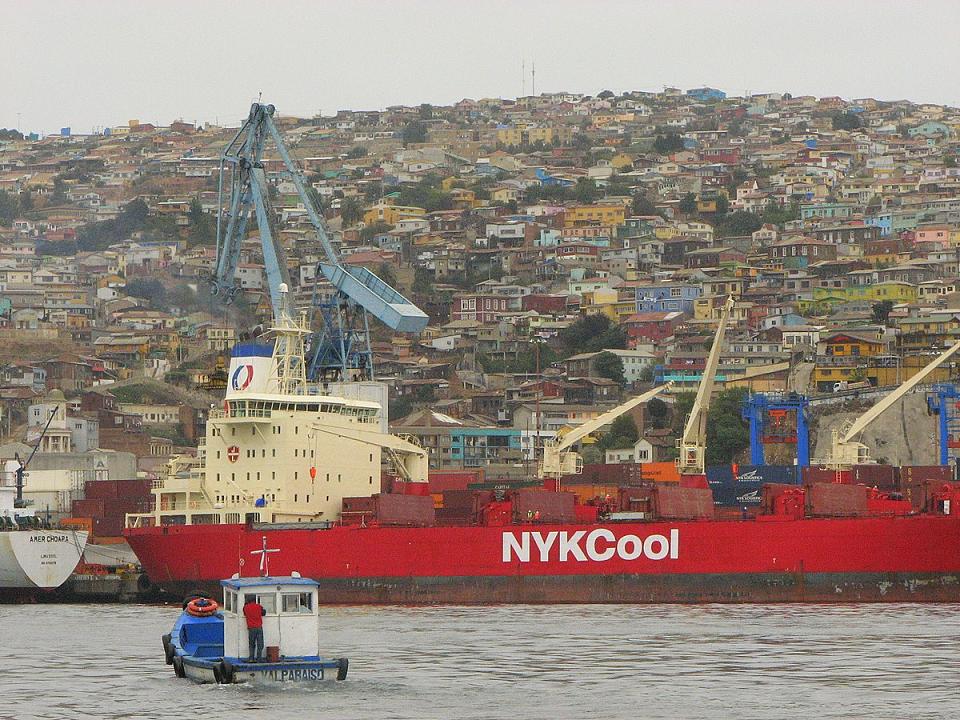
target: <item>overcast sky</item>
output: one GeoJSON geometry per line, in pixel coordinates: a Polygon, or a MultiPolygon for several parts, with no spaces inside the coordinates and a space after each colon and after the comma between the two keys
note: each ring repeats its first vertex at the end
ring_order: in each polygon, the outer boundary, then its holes
{"type": "Polygon", "coordinates": [[[955,76],[960,64],[960,2],[857,0],[662,2],[409,0],[373,2],[324,2],[169,0],[153,3],[88,0],[0,0],[3,30],[0,34],[0,127],[19,127],[26,131],[54,132],[65,125],[80,133],[133,120],[166,124],[173,120],[236,123],[259,92],[283,114],[310,116],[322,110],[382,108],[391,104],[450,103],[465,97],[515,97],[532,89],[530,72],[535,62],[537,91],[661,90],[665,84],[686,88],[709,84],[732,94],[769,91],[938,102],[960,105],[960,88],[955,76]],[[521,66],[526,61],[525,88],[521,66]]]}

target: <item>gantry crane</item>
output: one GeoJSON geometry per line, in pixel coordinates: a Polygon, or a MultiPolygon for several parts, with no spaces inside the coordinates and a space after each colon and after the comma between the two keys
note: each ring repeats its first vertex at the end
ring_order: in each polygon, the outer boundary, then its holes
{"type": "Polygon", "coordinates": [[[691,411],[687,419],[682,437],[678,441],[678,450],[677,467],[681,475],[705,475],[705,459],[708,412],[715,383],[715,378],[725,333],[734,304],[733,297],[728,297],[723,307],[714,340],[705,365],[703,373],[691,411]]]}
{"type": "Polygon", "coordinates": [[[559,490],[559,480],[562,475],[582,473],[583,464],[581,456],[571,449],[577,442],[615,420],[619,417],[671,387],[672,383],[668,382],[631,399],[589,421],[577,426],[557,441],[544,443],[543,454],[538,469],[538,478],[543,479],[552,478],[558,481],[557,489],[559,490]]]}
{"type": "Polygon", "coordinates": [[[796,443],[796,461],[799,466],[809,466],[809,419],[808,414],[809,400],[806,396],[796,393],[753,393],[743,402],[742,417],[749,422],[750,432],[750,465],[765,465],[765,443],[796,443]],[[788,420],[793,416],[793,424],[788,420]]]}
{"type": "Polygon", "coordinates": [[[935,384],[927,395],[928,412],[938,415],[939,435],[939,464],[949,465],[951,458],[958,459],[958,450],[960,450],[960,388],[955,384],[949,383],[935,384]]]}
{"type": "Polygon", "coordinates": [[[915,387],[935,369],[960,350],[960,341],[935,358],[903,384],[878,402],[865,413],[844,428],[832,430],[831,457],[823,464],[840,469],[857,464],[866,464],[871,462],[869,447],[855,440],[873,421],[915,387]]]}
{"type": "Polygon", "coordinates": [[[419,333],[428,324],[427,315],[372,272],[362,267],[347,267],[341,262],[323,218],[309,193],[299,168],[295,165],[273,120],[275,107],[257,102],[252,105],[247,119],[222,152],[219,165],[216,263],[210,279],[212,294],[223,294],[229,302],[238,289],[235,277],[241,249],[251,216],[256,219],[275,322],[282,322],[281,286],[292,288],[284,249],[273,225],[275,217],[270,204],[269,186],[263,164],[264,148],[267,138],[271,138],[312,224],[325,257],[316,266],[311,312],[317,328],[307,340],[307,375],[310,380],[365,380],[373,377],[368,320],[368,313],[394,331],[405,333],[419,333]],[[322,277],[333,287],[332,297],[326,297],[315,289],[322,277]],[[229,193],[229,206],[224,206],[225,193],[229,193]]]}

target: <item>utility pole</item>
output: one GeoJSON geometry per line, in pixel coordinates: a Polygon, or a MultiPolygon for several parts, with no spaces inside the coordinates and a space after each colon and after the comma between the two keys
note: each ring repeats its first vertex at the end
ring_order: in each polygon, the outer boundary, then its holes
{"type": "Polygon", "coordinates": [[[531,95],[536,96],[535,73],[535,59],[532,63],[532,88],[531,95]]]}

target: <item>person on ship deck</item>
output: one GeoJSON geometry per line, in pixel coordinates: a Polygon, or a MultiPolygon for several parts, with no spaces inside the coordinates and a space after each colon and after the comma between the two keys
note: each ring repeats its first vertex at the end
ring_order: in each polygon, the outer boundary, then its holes
{"type": "Polygon", "coordinates": [[[255,596],[249,595],[246,600],[243,611],[248,631],[249,651],[249,663],[261,662],[264,649],[263,618],[266,614],[265,608],[258,603],[255,596]]]}

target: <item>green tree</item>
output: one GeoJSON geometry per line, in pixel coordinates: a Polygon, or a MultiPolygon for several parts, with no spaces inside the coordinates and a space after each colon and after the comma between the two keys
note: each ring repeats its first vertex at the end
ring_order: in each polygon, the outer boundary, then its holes
{"type": "Polygon", "coordinates": [[[53,181],[54,187],[51,199],[51,204],[55,206],[64,204],[67,200],[66,193],[66,184],[61,176],[56,176],[53,181]]]}
{"type": "Polygon", "coordinates": [[[784,223],[798,219],[800,210],[798,202],[792,202],[786,207],[781,206],[773,201],[769,201],[765,207],[762,216],[762,222],[777,225],[782,227],[784,223]]]}
{"type": "Polygon", "coordinates": [[[568,355],[586,352],[595,352],[607,349],[622,349],[626,347],[626,334],[623,328],[613,323],[605,314],[589,314],[582,317],[560,332],[559,339],[565,351],[568,355]]]}
{"type": "Polygon", "coordinates": [[[596,186],[595,182],[591,179],[581,177],[577,181],[574,191],[574,195],[577,202],[583,204],[593,204],[599,197],[600,193],[596,186]]]}
{"type": "Polygon", "coordinates": [[[157,308],[162,307],[166,298],[166,288],[159,280],[151,278],[137,278],[129,281],[126,285],[125,290],[128,296],[141,298],[149,301],[152,307],[157,308]]]}
{"type": "Polygon", "coordinates": [[[209,214],[204,211],[199,199],[195,198],[191,200],[188,215],[190,242],[191,245],[198,245],[211,246],[216,243],[216,228],[214,220],[209,214]]]}
{"type": "Polygon", "coordinates": [[[708,465],[720,465],[732,463],[737,455],[749,446],[749,429],[740,412],[747,392],[745,388],[733,388],[720,391],[713,398],[708,415],[706,461],[708,465]]]}
{"type": "Polygon", "coordinates": [[[832,115],[831,120],[833,130],[854,130],[862,127],[862,122],[858,114],[849,112],[839,112],[832,115]]]}
{"type": "Polygon", "coordinates": [[[890,314],[894,306],[893,302],[889,300],[884,300],[872,305],[872,313],[874,321],[880,324],[886,325],[890,314]]]}
{"type": "Polygon", "coordinates": [[[632,199],[631,210],[634,215],[645,216],[655,215],[659,213],[654,203],[642,192],[634,195],[632,199]]]}
{"type": "Polygon", "coordinates": [[[20,201],[20,208],[23,213],[27,213],[33,210],[34,206],[32,195],[29,190],[25,190],[20,193],[19,203],[20,201]]]}
{"type": "Polygon", "coordinates": [[[598,442],[598,447],[602,450],[629,448],[633,446],[639,438],[639,431],[632,416],[628,414],[624,414],[615,419],[611,424],[608,431],[604,433],[598,442]]]}
{"type": "Polygon", "coordinates": [[[388,232],[393,229],[393,226],[382,221],[378,221],[369,226],[363,228],[360,234],[362,242],[366,243],[371,241],[377,235],[388,232]]]}
{"type": "Polygon", "coordinates": [[[383,261],[378,268],[376,275],[387,284],[394,288],[397,284],[397,280],[395,271],[392,265],[383,261]]]}
{"type": "Polygon", "coordinates": [[[763,221],[760,217],[753,213],[746,211],[737,211],[727,215],[717,224],[716,229],[720,237],[749,235],[762,227],[763,221]]]}
{"type": "Polygon", "coordinates": [[[358,159],[366,156],[368,152],[366,148],[362,146],[358,145],[351,148],[347,153],[347,158],[352,159],[358,159]]]}
{"type": "Polygon", "coordinates": [[[689,215],[695,213],[697,209],[697,199],[695,193],[688,193],[678,202],[678,210],[683,213],[689,215]]]}
{"type": "Polygon", "coordinates": [[[606,89],[601,91],[601,92],[597,94],[597,98],[602,99],[609,99],[614,97],[615,93],[607,89],[606,89]]]}
{"type": "Polygon", "coordinates": [[[658,154],[665,155],[682,150],[684,146],[683,138],[676,132],[670,132],[663,135],[657,135],[654,142],[654,148],[658,154]]]}
{"type": "Polygon", "coordinates": [[[341,201],[340,207],[341,219],[344,226],[351,226],[359,222],[362,217],[362,206],[358,200],[354,198],[346,198],[341,201]]]}
{"type": "Polygon", "coordinates": [[[622,386],[625,382],[624,366],[621,358],[612,352],[601,352],[594,361],[594,367],[597,374],[601,377],[615,381],[622,386]]]}
{"type": "Polygon", "coordinates": [[[655,397],[646,403],[647,414],[653,427],[658,429],[667,427],[667,420],[669,416],[669,408],[667,404],[659,398],[655,397]]]}
{"type": "Polygon", "coordinates": [[[427,126],[422,122],[418,120],[409,123],[403,128],[402,135],[402,141],[405,148],[410,144],[423,143],[427,141],[427,126]]]}
{"type": "Polygon", "coordinates": [[[419,107],[419,115],[420,119],[425,120],[429,120],[433,118],[433,106],[427,103],[422,103],[419,107]]]}
{"type": "Polygon", "coordinates": [[[5,226],[10,226],[19,214],[19,202],[17,196],[0,189],[0,225],[5,226]]]}
{"type": "Polygon", "coordinates": [[[414,272],[414,283],[413,288],[415,292],[422,295],[426,295],[431,293],[433,289],[434,279],[434,273],[425,267],[417,266],[414,272]]]}

